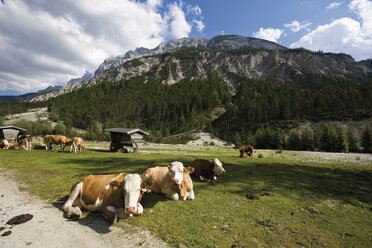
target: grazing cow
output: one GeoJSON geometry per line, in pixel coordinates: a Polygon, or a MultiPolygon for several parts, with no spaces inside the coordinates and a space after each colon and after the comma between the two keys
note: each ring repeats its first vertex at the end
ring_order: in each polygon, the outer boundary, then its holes
{"type": "Polygon", "coordinates": [[[193,168],[189,166],[186,169],[181,162],[175,161],[168,165],[168,167],[160,167],[158,166],[147,169],[144,174],[144,179],[151,184],[150,189],[156,193],[161,193],[170,198],[177,201],[180,197],[183,201],[187,199],[193,200],[195,197],[193,189],[193,184],[190,175],[194,170],[193,168]]]}
{"type": "Polygon", "coordinates": [[[194,160],[190,166],[194,168],[194,172],[190,175],[197,178],[201,181],[208,180],[217,180],[216,176],[219,175],[224,175],[226,172],[223,167],[223,162],[222,162],[217,158],[213,160],[198,159],[194,160]]]}
{"type": "Polygon", "coordinates": [[[24,149],[29,150],[33,149],[32,148],[32,144],[33,136],[24,134],[20,135],[19,134],[16,138],[16,141],[18,145],[21,145],[23,142],[24,139],[26,142],[26,148],[24,149]]]}
{"type": "Polygon", "coordinates": [[[254,147],[252,146],[240,146],[239,150],[240,154],[240,157],[245,158],[253,157],[254,147]],[[243,154],[246,153],[248,154],[243,154]]]}
{"type": "Polygon", "coordinates": [[[80,218],[82,215],[81,207],[91,211],[100,211],[106,219],[112,223],[119,218],[125,218],[126,214],[130,216],[134,214],[139,215],[143,213],[143,208],[140,203],[142,196],[142,188],[150,185],[146,182],[142,182],[140,176],[137,174],[123,173],[118,174],[102,175],[91,175],[82,179],[73,185],[70,195],[66,203],[62,206],[62,210],[66,213],[67,218],[80,218]]]}
{"type": "Polygon", "coordinates": [[[78,150],[80,152],[82,151],[83,143],[83,139],[79,137],[73,137],[72,141],[73,141],[71,146],[70,149],[70,153],[74,147],[74,151],[76,154],[78,150]]]}
{"type": "Polygon", "coordinates": [[[46,145],[46,150],[50,150],[51,149],[53,144],[55,144],[60,145],[60,146],[63,152],[65,147],[66,146],[71,145],[73,141],[71,139],[61,135],[48,135],[44,136],[44,142],[46,145]]]}

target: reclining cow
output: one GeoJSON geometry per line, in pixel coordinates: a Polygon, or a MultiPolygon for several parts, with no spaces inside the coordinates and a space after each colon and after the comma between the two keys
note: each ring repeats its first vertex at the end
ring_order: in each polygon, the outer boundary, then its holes
{"type": "Polygon", "coordinates": [[[80,152],[82,151],[83,145],[83,139],[79,137],[73,137],[72,142],[72,144],[70,148],[70,152],[71,152],[73,148],[74,150],[75,153],[80,152]]]}
{"type": "Polygon", "coordinates": [[[26,143],[26,148],[24,149],[29,150],[33,149],[32,148],[32,144],[33,136],[24,134],[20,135],[19,134],[16,138],[16,142],[20,147],[22,144],[24,140],[26,143]]]}
{"type": "Polygon", "coordinates": [[[0,148],[5,149],[9,149],[9,144],[10,144],[8,140],[4,139],[0,142],[0,148]]]}
{"type": "Polygon", "coordinates": [[[99,175],[91,175],[82,179],[73,185],[70,195],[66,203],[62,206],[62,210],[66,213],[67,218],[80,218],[82,215],[81,207],[91,211],[100,211],[106,219],[112,223],[118,220],[118,218],[125,218],[126,215],[133,216],[133,214],[139,215],[143,213],[143,208],[140,203],[142,196],[142,189],[150,185],[147,182],[143,182],[138,174],[120,173],[121,174],[99,175]]]}
{"type": "Polygon", "coordinates": [[[220,175],[224,175],[226,172],[223,167],[223,162],[222,162],[217,158],[213,160],[198,159],[194,160],[190,166],[194,168],[194,172],[190,175],[197,178],[201,181],[209,180],[217,180],[216,176],[220,175]]]}
{"type": "Polygon", "coordinates": [[[170,198],[174,200],[178,200],[179,199],[184,200],[188,199],[193,200],[195,196],[193,189],[193,184],[190,175],[194,170],[193,168],[189,166],[186,169],[181,162],[175,161],[168,165],[168,167],[160,167],[158,166],[147,169],[144,174],[144,179],[152,185],[149,188],[156,193],[161,193],[170,198]]]}
{"type": "Polygon", "coordinates": [[[254,147],[252,146],[240,146],[239,150],[240,154],[240,157],[243,158],[248,158],[253,157],[254,147]]]}
{"type": "Polygon", "coordinates": [[[46,146],[46,150],[51,150],[53,144],[60,145],[60,146],[63,152],[64,150],[64,148],[69,145],[72,145],[72,139],[66,137],[61,135],[48,135],[44,136],[44,142],[46,146]]]}

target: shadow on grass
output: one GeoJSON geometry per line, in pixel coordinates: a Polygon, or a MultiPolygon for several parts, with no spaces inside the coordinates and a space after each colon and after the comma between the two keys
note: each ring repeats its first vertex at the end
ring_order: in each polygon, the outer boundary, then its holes
{"type": "MultiPolygon", "coordinates": [[[[372,171],[364,169],[361,167],[357,168],[349,167],[336,167],[316,165],[311,165],[264,162],[260,163],[256,161],[243,164],[231,164],[225,167],[228,175],[219,177],[219,183],[223,185],[229,192],[239,194],[245,196],[250,193],[254,193],[261,194],[265,192],[269,194],[268,192],[285,196],[294,193],[300,196],[304,196],[308,198],[319,199],[323,198],[336,200],[355,205],[357,201],[367,203],[372,203],[372,171]]],[[[209,187],[209,185],[203,185],[200,187],[209,187]]]]}

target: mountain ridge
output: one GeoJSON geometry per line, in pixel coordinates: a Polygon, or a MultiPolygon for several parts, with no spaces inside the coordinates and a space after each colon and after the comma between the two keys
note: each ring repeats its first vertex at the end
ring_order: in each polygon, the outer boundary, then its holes
{"type": "Polygon", "coordinates": [[[161,78],[165,84],[173,84],[187,77],[194,78],[207,78],[214,70],[228,84],[234,92],[239,81],[239,76],[264,80],[271,80],[275,82],[290,80],[305,73],[322,74],[327,74],[346,77],[364,77],[372,73],[372,63],[366,62],[356,62],[350,55],[318,52],[314,52],[304,49],[290,49],[273,42],[255,38],[235,35],[226,35],[224,36],[217,36],[209,40],[201,38],[182,38],[177,40],[160,43],[155,49],[139,48],[129,51],[123,55],[115,56],[105,60],[91,77],[73,84],[69,84],[58,91],[49,93],[35,97],[30,101],[43,101],[73,91],[82,87],[88,87],[106,81],[116,81],[141,76],[161,78]]]}

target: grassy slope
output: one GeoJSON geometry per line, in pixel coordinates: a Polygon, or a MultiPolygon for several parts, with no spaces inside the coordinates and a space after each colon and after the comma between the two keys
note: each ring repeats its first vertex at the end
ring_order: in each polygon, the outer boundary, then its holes
{"type": "Polygon", "coordinates": [[[146,195],[142,202],[145,209],[143,216],[121,220],[114,225],[121,226],[124,222],[148,228],[167,242],[175,245],[184,244],[197,247],[254,247],[295,247],[299,246],[312,247],[372,247],[372,236],[370,232],[372,228],[372,166],[363,166],[332,164],[306,164],[286,159],[285,156],[265,155],[265,158],[241,159],[237,157],[237,151],[230,149],[220,149],[194,148],[187,151],[183,148],[146,149],[147,153],[125,154],[115,154],[90,150],[79,154],[39,151],[8,151],[0,150],[0,166],[7,169],[14,169],[20,176],[16,178],[24,184],[25,190],[51,201],[69,193],[70,188],[77,179],[92,174],[104,174],[124,171],[142,173],[146,168],[157,165],[165,165],[177,159],[187,165],[195,158],[211,158],[218,157],[225,162],[226,176],[221,176],[216,183],[193,182],[197,199],[188,202],[166,200],[163,196],[155,194],[146,195]],[[259,197],[254,200],[246,198],[249,193],[259,197]],[[314,208],[316,213],[311,213],[314,208]]]}

